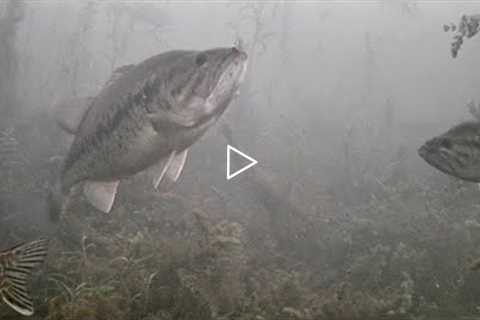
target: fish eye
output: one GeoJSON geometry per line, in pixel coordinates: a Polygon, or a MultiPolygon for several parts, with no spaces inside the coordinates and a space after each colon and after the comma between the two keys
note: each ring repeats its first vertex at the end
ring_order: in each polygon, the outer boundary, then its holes
{"type": "Polygon", "coordinates": [[[203,53],[198,53],[196,57],[195,62],[197,65],[198,66],[202,66],[207,60],[207,56],[203,53]]]}

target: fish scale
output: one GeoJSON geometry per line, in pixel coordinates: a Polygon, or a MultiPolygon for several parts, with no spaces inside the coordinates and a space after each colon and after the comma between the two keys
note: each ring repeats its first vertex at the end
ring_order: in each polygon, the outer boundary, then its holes
{"type": "MultiPolygon", "coordinates": [[[[127,134],[134,135],[141,131],[143,122],[146,122],[146,113],[145,106],[150,103],[155,92],[151,87],[158,86],[158,80],[155,78],[152,82],[151,79],[144,84],[143,88],[132,94],[130,94],[108,112],[104,114],[96,130],[91,134],[80,137],[74,140],[69,156],[66,160],[63,171],[66,172],[75,165],[76,161],[81,163],[83,155],[89,155],[102,150],[102,147],[107,147],[109,150],[108,154],[114,154],[119,151],[122,152],[124,148],[123,143],[127,134]],[[119,130],[122,125],[129,128],[125,130],[119,130]],[[121,150],[116,150],[116,147],[121,150]]],[[[89,172],[85,169],[85,165],[80,164],[80,167],[73,173],[77,178],[68,183],[67,187],[75,183],[83,178],[76,171],[81,172],[89,172]]],[[[94,155],[93,160],[89,161],[88,166],[95,166],[97,158],[94,155]]]]}
{"type": "MultiPolygon", "coordinates": [[[[50,211],[52,218],[57,218],[65,208],[72,186],[82,182],[87,200],[100,211],[109,212],[112,207],[119,181],[157,164],[161,167],[154,181],[154,186],[162,190],[171,187],[178,178],[185,164],[188,150],[217,120],[231,103],[243,79],[247,64],[247,55],[240,48],[217,48],[201,51],[180,50],[167,52],[150,58],[137,65],[129,65],[116,70],[100,93],[92,99],[82,99],[90,102],[74,131],[75,139],[66,157],[64,165],[57,182],[49,195],[50,211]]],[[[64,128],[71,128],[74,121],[65,121],[64,128]]]]}

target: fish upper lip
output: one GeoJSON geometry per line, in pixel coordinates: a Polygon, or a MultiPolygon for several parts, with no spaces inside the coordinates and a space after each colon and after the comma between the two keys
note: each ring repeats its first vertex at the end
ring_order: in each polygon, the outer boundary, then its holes
{"type": "MultiPolygon", "coordinates": [[[[247,63],[247,58],[244,59],[242,54],[244,54],[246,58],[247,56],[247,54],[242,51],[239,51],[240,53],[240,64],[244,65],[241,67],[245,69],[248,62],[247,63]]],[[[220,76],[217,81],[217,82],[213,88],[212,92],[214,92],[216,88],[226,75],[226,73],[224,69],[222,73],[220,76]]],[[[235,57],[231,60],[229,61],[229,65],[233,64],[238,58],[238,57],[239,56],[235,57]]],[[[238,51],[238,49],[236,50],[238,51]]]]}

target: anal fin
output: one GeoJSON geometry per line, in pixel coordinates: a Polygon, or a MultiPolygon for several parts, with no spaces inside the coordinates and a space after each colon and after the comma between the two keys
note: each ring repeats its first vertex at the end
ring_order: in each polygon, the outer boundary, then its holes
{"type": "Polygon", "coordinates": [[[113,205],[119,183],[119,181],[107,182],[101,182],[87,181],[84,185],[84,194],[89,203],[93,205],[97,209],[105,213],[109,213],[113,205]]]}
{"type": "Polygon", "coordinates": [[[154,180],[154,188],[163,192],[170,190],[178,179],[182,171],[187,159],[188,153],[188,148],[183,151],[179,153],[173,151],[167,160],[165,164],[159,177],[154,180]]]}

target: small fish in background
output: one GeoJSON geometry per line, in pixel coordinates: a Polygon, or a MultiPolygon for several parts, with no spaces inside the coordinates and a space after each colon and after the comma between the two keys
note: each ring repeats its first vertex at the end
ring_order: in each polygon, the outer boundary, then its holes
{"type": "Polygon", "coordinates": [[[22,315],[27,316],[33,315],[34,311],[33,302],[27,287],[27,283],[34,268],[43,262],[47,254],[48,240],[44,239],[40,239],[35,241],[18,245],[10,249],[0,252],[0,296],[4,303],[22,315]]]}
{"type": "Polygon", "coordinates": [[[70,118],[60,122],[65,131],[75,134],[74,140],[66,157],[58,179],[48,198],[51,220],[57,220],[65,208],[72,188],[82,182],[84,194],[88,202],[101,211],[107,213],[111,211],[120,181],[156,165],[158,171],[153,183],[155,189],[165,191],[169,190],[179,178],[186,161],[189,148],[217,121],[237,94],[246,72],[248,56],[241,48],[235,46],[198,51],[179,50],[166,52],[150,58],[136,65],[130,65],[118,68],[97,96],[83,99],[77,103],[71,101],[65,104],[75,106],[70,118]]]}
{"type": "Polygon", "coordinates": [[[429,140],[418,149],[418,154],[430,165],[444,173],[466,181],[480,183],[480,122],[474,121],[469,121],[460,124],[452,128],[445,133],[429,140]]]}

